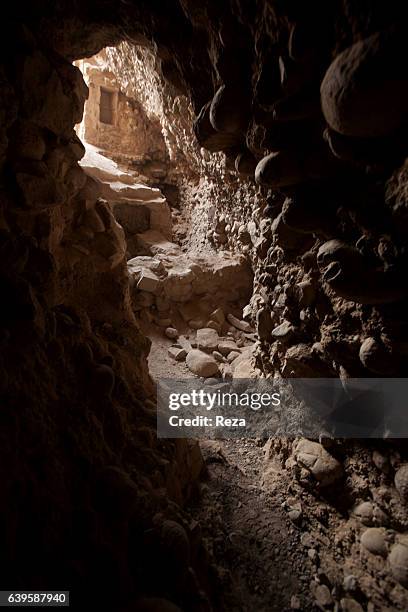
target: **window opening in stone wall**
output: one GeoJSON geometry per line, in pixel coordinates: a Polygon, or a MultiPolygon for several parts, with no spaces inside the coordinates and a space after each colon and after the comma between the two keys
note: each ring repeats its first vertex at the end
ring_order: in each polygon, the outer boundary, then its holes
{"type": "Polygon", "coordinates": [[[100,122],[107,124],[114,125],[114,92],[113,92],[102,87],[100,89],[100,122]]]}

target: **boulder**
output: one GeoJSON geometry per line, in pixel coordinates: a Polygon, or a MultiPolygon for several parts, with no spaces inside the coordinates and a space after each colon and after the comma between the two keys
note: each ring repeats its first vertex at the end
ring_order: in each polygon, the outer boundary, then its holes
{"type": "Polygon", "coordinates": [[[321,377],[332,377],[332,371],[330,367],[323,359],[317,345],[312,346],[302,343],[288,347],[285,357],[284,366],[281,373],[286,377],[310,378],[321,377]]]}
{"type": "Polygon", "coordinates": [[[203,328],[203,321],[200,319],[192,319],[188,321],[188,324],[191,329],[199,330],[197,329],[203,328]]]}
{"type": "Polygon", "coordinates": [[[324,133],[324,138],[328,144],[333,155],[341,160],[351,163],[356,166],[362,167],[375,165],[382,167],[397,167],[404,161],[405,154],[401,140],[401,136],[398,132],[385,136],[374,138],[359,138],[343,135],[327,127],[324,133]]]}
{"type": "Polygon", "coordinates": [[[235,168],[238,174],[245,176],[254,176],[255,170],[256,169],[257,161],[253,154],[248,150],[246,150],[239,153],[235,160],[235,168]]]}
{"type": "Polygon", "coordinates": [[[316,298],[316,288],[315,284],[310,280],[304,280],[296,285],[296,290],[297,296],[299,300],[299,307],[304,308],[311,306],[315,302],[316,298]]]}
{"type": "Polygon", "coordinates": [[[249,119],[249,109],[246,100],[243,96],[242,88],[228,85],[222,85],[217,91],[212,100],[209,110],[209,117],[211,125],[216,131],[229,133],[239,135],[242,133],[242,138],[246,130],[249,119]]]}
{"type": "Polygon", "coordinates": [[[156,323],[158,326],[163,328],[167,328],[171,327],[171,319],[167,318],[158,318],[157,320],[156,318],[156,323]]]}
{"type": "Polygon", "coordinates": [[[340,605],[342,612],[364,612],[364,610],[360,603],[358,603],[355,599],[351,598],[342,598],[340,601],[340,605]]]}
{"type": "Polygon", "coordinates": [[[377,450],[374,450],[372,456],[372,460],[374,464],[377,468],[378,469],[385,474],[389,473],[390,469],[390,462],[388,457],[377,450]]]}
{"type": "Polygon", "coordinates": [[[404,298],[408,293],[408,287],[401,271],[380,269],[372,265],[358,249],[338,240],[329,240],[320,247],[317,256],[317,261],[319,269],[322,274],[322,280],[339,296],[351,301],[363,304],[382,304],[395,302],[404,298]]]}
{"type": "Polygon", "coordinates": [[[180,335],[177,339],[178,344],[187,351],[187,354],[192,348],[190,341],[184,336],[184,335],[180,335]]]}
{"type": "Polygon", "coordinates": [[[230,313],[230,314],[227,315],[227,319],[229,323],[237,329],[244,332],[248,333],[252,333],[254,331],[251,325],[245,321],[240,320],[230,313]]]}
{"type": "Polygon", "coordinates": [[[369,370],[380,375],[389,375],[396,372],[396,366],[395,359],[390,350],[379,340],[372,337],[368,337],[362,342],[359,352],[360,362],[369,370]]]}
{"type": "Polygon", "coordinates": [[[219,374],[219,370],[218,365],[214,358],[206,353],[198,349],[192,349],[187,355],[186,359],[186,363],[189,370],[198,376],[208,378],[219,374]]]}
{"type": "Polygon", "coordinates": [[[273,339],[278,340],[282,342],[290,342],[294,336],[296,331],[294,327],[291,322],[285,320],[279,325],[274,328],[271,333],[273,339]]]}
{"type": "Polygon", "coordinates": [[[257,165],[255,171],[255,179],[258,184],[263,185],[269,185],[277,188],[282,187],[288,187],[305,182],[312,178],[320,178],[326,175],[330,169],[330,164],[324,155],[320,155],[316,154],[311,156],[297,148],[296,150],[280,151],[275,151],[264,157],[257,165]]]}
{"type": "Polygon", "coordinates": [[[386,525],[388,521],[387,515],[376,505],[369,501],[364,501],[357,505],[353,510],[353,514],[361,521],[363,525],[370,526],[376,525],[381,526],[386,525]]]}
{"type": "Polygon", "coordinates": [[[246,347],[239,356],[232,362],[231,366],[233,370],[233,379],[256,379],[259,375],[259,371],[256,370],[254,363],[253,346],[249,347],[246,347]]]}
{"type": "Polygon", "coordinates": [[[172,339],[177,339],[179,335],[179,333],[177,329],[176,328],[168,327],[167,327],[164,332],[167,338],[172,339]]]}
{"type": "Polygon", "coordinates": [[[318,84],[313,81],[311,84],[300,91],[284,97],[277,101],[274,105],[273,109],[274,117],[277,121],[284,122],[304,120],[318,118],[321,112],[320,107],[320,102],[318,84]]]}
{"type": "Polygon", "coordinates": [[[342,477],[343,471],[341,463],[329,454],[325,448],[320,444],[306,439],[302,439],[296,445],[294,453],[296,462],[301,466],[307,469],[319,483],[322,488],[332,484],[342,477]]]}
{"type": "Polygon", "coordinates": [[[216,350],[218,346],[219,338],[218,334],[216,330],[212,328],[202,328],[197,330],[196,343],[197,341],[197,348],[207,351],[212,351],[216,350]]]}
{"type": "Polygon", "coordinates": [[[389,555],[388,559],[392,574],[396,581],[406,588],[408,588],[408,537],[402,537],[398,543],[394,544],[389,555]]]}
{"type": "Polygon", "coordinates": [[[310,236],[296,230],[285,223],[282,211],[275,218],[271,226],[271,229],[275,243],[283,248],[287,251],[291,250],[294,251],[306,250],[311,243],[310,236]]]}
{"type": "Polygon", "coordinates": [[[160,292],[161,288],[161,281],[159,277],[150,270],[144,268],[141,273],[140,277],[137,283],[137,287],[139,290],[148,292],[156,295],[160,292]]]}
{"type": "Polygon", "coordinates": [[[206,325],[207,328],[211,328],[215,330],[218,333],[222,332],[221,331],[222,326],[218,323],[216,321],[210,320],[209,320],[206,325]]]}
{"type": "Polygon", "coordinates": [[[361,543],[364,548],[373,554],[385,557],[387,556],[387,547],[385,537],[385,533],[383,529],[377,528],[370,528],[363,533],[361,537],[361,543]]]}
{"type": "Polygon", "coordinates": [[[170,356],[177,361],[182,361],[186,358],[187,354],[187,352],[184,348],[170,347],[168,350],[169,357],[170,356]]]}
{"type": "Polygon", "coordinates": [[[194,123],[193,128],[199,145],[211,152],[227,151],[241,142],[241,136],[237,134],[225,132],[220,132],[215,130],[210,121],[210,111],[211,101],[203,106],[194,123]]]}
{"type": "Polygon", "coordinates": [[[220,363],[224,363],[227,361],[225,357],[219,352],[217,351],[213,351],[212,354],[215,360],[220,363]]]}
{"type": "Polygon", "coordinates": [[[285,199],[282,208],[282,219],[286,225],[300,233],[311,234],[315,233],[324,236],[329,236],[333,235],[336,220],[334,207],[331,203],[333,199],[324,187],[319,187],[314,184],[310,185],[306,184],[298,188],[296,193],[285,199]]]}
{"type": "Polygon", "coordinates": [[[327,122],[332,129],[344,135],[371,138],[386,135],[398,129],[406,120],[408,101],[408,81],[406,77],[404,61],[406,54],[406,40],[398,32],[385,30],[358,41],[338,55],[330,65],[321,84],[321,100],[323,113],[327,122]]]}
{"type": "Polygon", "coordinates": [[[327,585],[323,584],[319,584],[315,586],[314,593],[315,601],[316,605],[320,610],[324,610],[332,608],[333,600],[331,595],[330,590],[327,585]]]}

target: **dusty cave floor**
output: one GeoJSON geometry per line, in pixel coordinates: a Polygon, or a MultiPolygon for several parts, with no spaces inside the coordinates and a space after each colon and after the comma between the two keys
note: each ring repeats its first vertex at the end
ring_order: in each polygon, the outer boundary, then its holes
{"type": "Polygon", "coordinates": [[[153,325],[145,326],[141,325],[143,332],[148,336],[152,343],[148,358],[149,372],[154,381],[160,378],[189,378],[193,375],[187,367],[185,361],[175,361],[168,353],[168,348],[175,342],[163,336],[163,329],[153,325]]]}
{"type": "MultiPolygon", "coordinates": [[[[261,487],[266,440],[238,439],[226,440],[201,440],[200,444],[207,468],[207,474],[201,484],[200,495],[186,511],[199,523],[214,572],[215,610],[228,612],[279,611],[298,609],[314,609],[309,587],[311,576],[311,562],[300,543],[301,532],[293,525],[283,507],[285,495],[270,494],[261,487]]],[[[184,362],[176,362],[166,352],[172,341],[163,336],[163,331],[153,326],[147,331],[152,344],[149,356],[149,369],[153,379],[174,377],[183,378],[192,376],[184,362]]]]}
{"type": "Polygon", "coordinates": [[[283,496],[271,495],[260,486],[264,453],[263,446],[265,441],[246,439],[201,441],[201,448],[207,465],[208,475],[201,488],[201,497],[189,510],[193,518],[200,523],[205,541],[221,587],[217,609],[236,612],[267,611],[281,611],[297,609],[313,609],[309,588],[311,577],[311,563],[300,543],[301,532],[295,528],[282,507],[283,496]]]}
{"type": "MultiPolygon", "coordinates": [[[[361,543],[362,533],[379,531],[368,527],[384,525],[381,529],[390,545],[399,538],[398,532],[407,532],[408,518],[398,499],[389,474],[372,468],[371,447],[338,440],[330,450],[344,460],[345,480],[327,491],[306,487],[295,478],[289,465],[291,461],[290,445],[277,439],[200,440],[207,471],[201,482],[199,494],[185,510],[198,525],[207,549],[211,571],[211,598],[214,612],[265,612],[297,610],[306,611],[387,612],[408,610],[406,590],[394,580],[382,555],[370,553],[361,543]],[[368,522],[357,514],[364,505],[379,513],[379,522],[368,522]],[[279,454],[279,448],[287,449],[286,462],[283,468],[279,454]]],[[[149,363],[152,378],[184,378],[193,376],[184,363],[175,361],[167,354],[172,341],[163,336],[163,329],[153,327],[145,331],[152,341],[149,363]]],[[[386,443],[380,451],[393,460],[386,443]]]]}

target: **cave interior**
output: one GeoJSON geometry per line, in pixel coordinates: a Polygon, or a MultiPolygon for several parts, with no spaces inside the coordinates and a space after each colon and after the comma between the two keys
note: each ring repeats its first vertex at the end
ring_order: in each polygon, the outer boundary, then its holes
{"type": "Polygon", "coordinates": [[[69,589],[71,607],[131,612],[315,610],[376,611],[408,609],[408,457],[404,437],[386,435],[372,440],[298,436],[245,440],[160,439],[156,434],[156,384],[157,378],[250,379],[331,378],[346,384],[352,378],[405,379],[408,371],[408,313],[407,252],[408,216],[406,10],[399,0],[317,0],[312,7],[300,0],[169,0],[33,1],[9,5],[1,23],[0,107],[0,288],[1,548],[2,587],[28,591],[69,589]]]}

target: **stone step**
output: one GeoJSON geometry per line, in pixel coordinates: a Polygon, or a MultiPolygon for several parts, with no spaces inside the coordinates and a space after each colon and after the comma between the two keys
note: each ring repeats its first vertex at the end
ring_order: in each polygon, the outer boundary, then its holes
{"type": "Polygon", "coordinates": [[[181,254],[182,252],[178,245],[169,241],[165,236],[156,230],[149,230],[139,234],[137,234],[138,243],[141,249],[144,250],[146,255],[151,255],[176,256],[181,254]]]}

